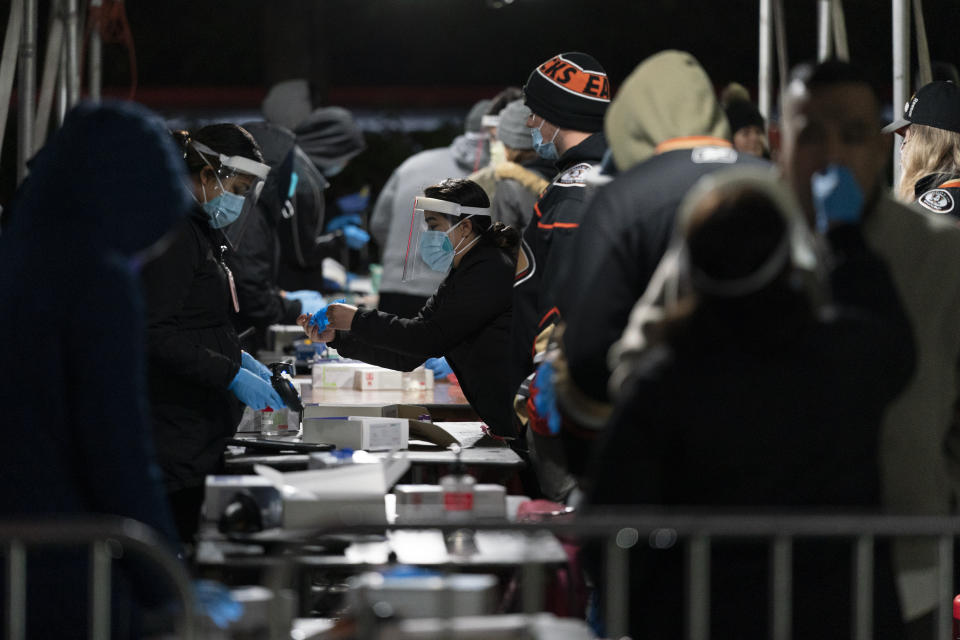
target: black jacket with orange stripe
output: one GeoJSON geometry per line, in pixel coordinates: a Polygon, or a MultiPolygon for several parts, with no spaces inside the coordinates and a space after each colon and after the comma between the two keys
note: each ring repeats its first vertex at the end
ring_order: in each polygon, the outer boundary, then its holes
{"type": "Polygon", "coordinates": [[[960,219],[960,176],[947,173],[929,174],[917,182],[914,189],[918,204],[932,212],[938,214],[948,215],[956,219],[960,219]]]}
{"type": "Polygon", "coordinates": [[[656,155],[618,175],[613,181],[597,190],[592,198],[576,243],[567,256],[573,266],[557,303],[567,324],[564,336],[564,350],[572,380],[579,390],[595,401],[606,402],[608,374],[607,354],[612,344],[621,337],[633,306],[645,290],[670,241],[677,209],[689,189],[704,175],[741,163],[768,165],[764,160],[733,151],[726,142],[713,138],[676,138],[661,144],[656,155]]]}
{"type": "Polygon", "coordinates": [[[541,196],[534,207],[534,215],[524,231],[514,286],[513,309],[511,385],[516,389],[533,370],[533,348],[536,337],[545,328],[558,320],[557,295],[564,285],[561,274],[566,271],[564,264],[570,257],[574,239],[586,208],[587,192],[584,177],[593,166],[599,163],[608,147],[603,132],[598,132],[566,151],[557,162],[558,174],[541,196]]]}

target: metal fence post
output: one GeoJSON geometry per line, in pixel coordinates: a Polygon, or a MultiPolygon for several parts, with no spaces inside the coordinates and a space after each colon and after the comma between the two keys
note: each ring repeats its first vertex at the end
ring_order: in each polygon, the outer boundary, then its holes
{"type": "Polygon", "coordinates": [[[771,637],[775,640],[790,640],[791,636],[792,610],[792,538],[777,535],[771,545],[771,637]]]}
{"type": "Polygon", "coordinates": [[[854,543],[853,574],[853,581],[851,593],[853,593],[853,637],[857,640],[870,640],[873,636],[873,585],[874,563],[874,540],[872,536],[859,536],[854,543]]]}

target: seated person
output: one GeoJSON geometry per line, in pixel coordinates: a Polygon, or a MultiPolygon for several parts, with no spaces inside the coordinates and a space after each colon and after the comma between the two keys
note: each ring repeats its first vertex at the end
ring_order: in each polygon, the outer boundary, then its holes
{"type": "Polygon", "coordinates": [[[491,224],[488,197],[478,185],[467,179],[451,179],[425,189],[425,197],[416,198],[412,233],[407,248],[404,278],[416,278],[419,274],[432,272],[446,274],[438,289],[414,318],[403,318],[375,310],[359,310],[352,305],[332,304],[327,308],[328,328],[322,333],[308,323],[311,316],[303,315],[297,320],[314,340],[330,343],[343,356],[398,370],[412,370],[429,358],[445,356],[457,378],[468,401],[496,435],[515,436],[511,406],[513,392],[502,373],[509,353],[513,278],[519,233],[499,223],[491,224]]]}

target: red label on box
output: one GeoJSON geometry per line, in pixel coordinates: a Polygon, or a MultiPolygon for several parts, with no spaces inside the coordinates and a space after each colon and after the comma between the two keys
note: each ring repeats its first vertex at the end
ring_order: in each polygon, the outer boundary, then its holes
{"type": "Polygon", "coordinates": [[[467,511],[473,509],[474,493],[444,493],[444,508],[448,511],[467,511]]]}

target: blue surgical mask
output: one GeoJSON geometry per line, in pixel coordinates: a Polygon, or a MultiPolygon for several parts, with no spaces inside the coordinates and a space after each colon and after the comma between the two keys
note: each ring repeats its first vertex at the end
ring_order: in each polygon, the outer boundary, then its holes
{"type": "Polygon", "coordinates": [[[245,201],[245,197],[225,191],[220,183],[221,194],[208,201],[206,199],[205,187],[201,184],[205,200],[202,206],[208,217],[210,226],[214,228],[223,228],[236,221],[242,213],[245,201]]]}
{"type": "Polygon", "coordinates": [[[544,142],[542,135],[541,128],[546,121],[543,121],[539,127],[531,130],[532,141],[534,149],[539,156],[547,160],[557,160],[559,157],[554,141],[560,130],[557,128],[552,139],[548,142],[544,142]]]}
{"type": "Polygon", "coordinates": [[[467,216],[446,231],[428,230],[421,232],[420,249],[420,254],[423,259],[432,270],[445,273],[449,270],[456,255],[465,251],[478,240],[479,236],[460,250],[459,243],[456,251],[448,235],[464,221],[473,216],[467,216]]]}
{"type": "Polygon", "coordinates": [[[433,270],[440,272],[445,272],[450,269],[454,256],[454,250],[451,242],[446,232],[434,230],[421,231],[420,250],[420,254],[426,264],[433,270]]]}
{"type": "Polygon", "coordinates": [[[342,164],[338,164],[323,169],[322,172],[326,178],[331,178],[337,175],[346,167],[342,164]]]}
{"type": "Polygon", "coordinates": [[[845,165],[831,164],[823,170],[813,175],[811,179],[811,192],[816,215],[816,226],[819,231],[826,232],[832,223],[841,223],[850,224],[859,222],[864,201],[864,196],[854,175],[845,165]]]}

